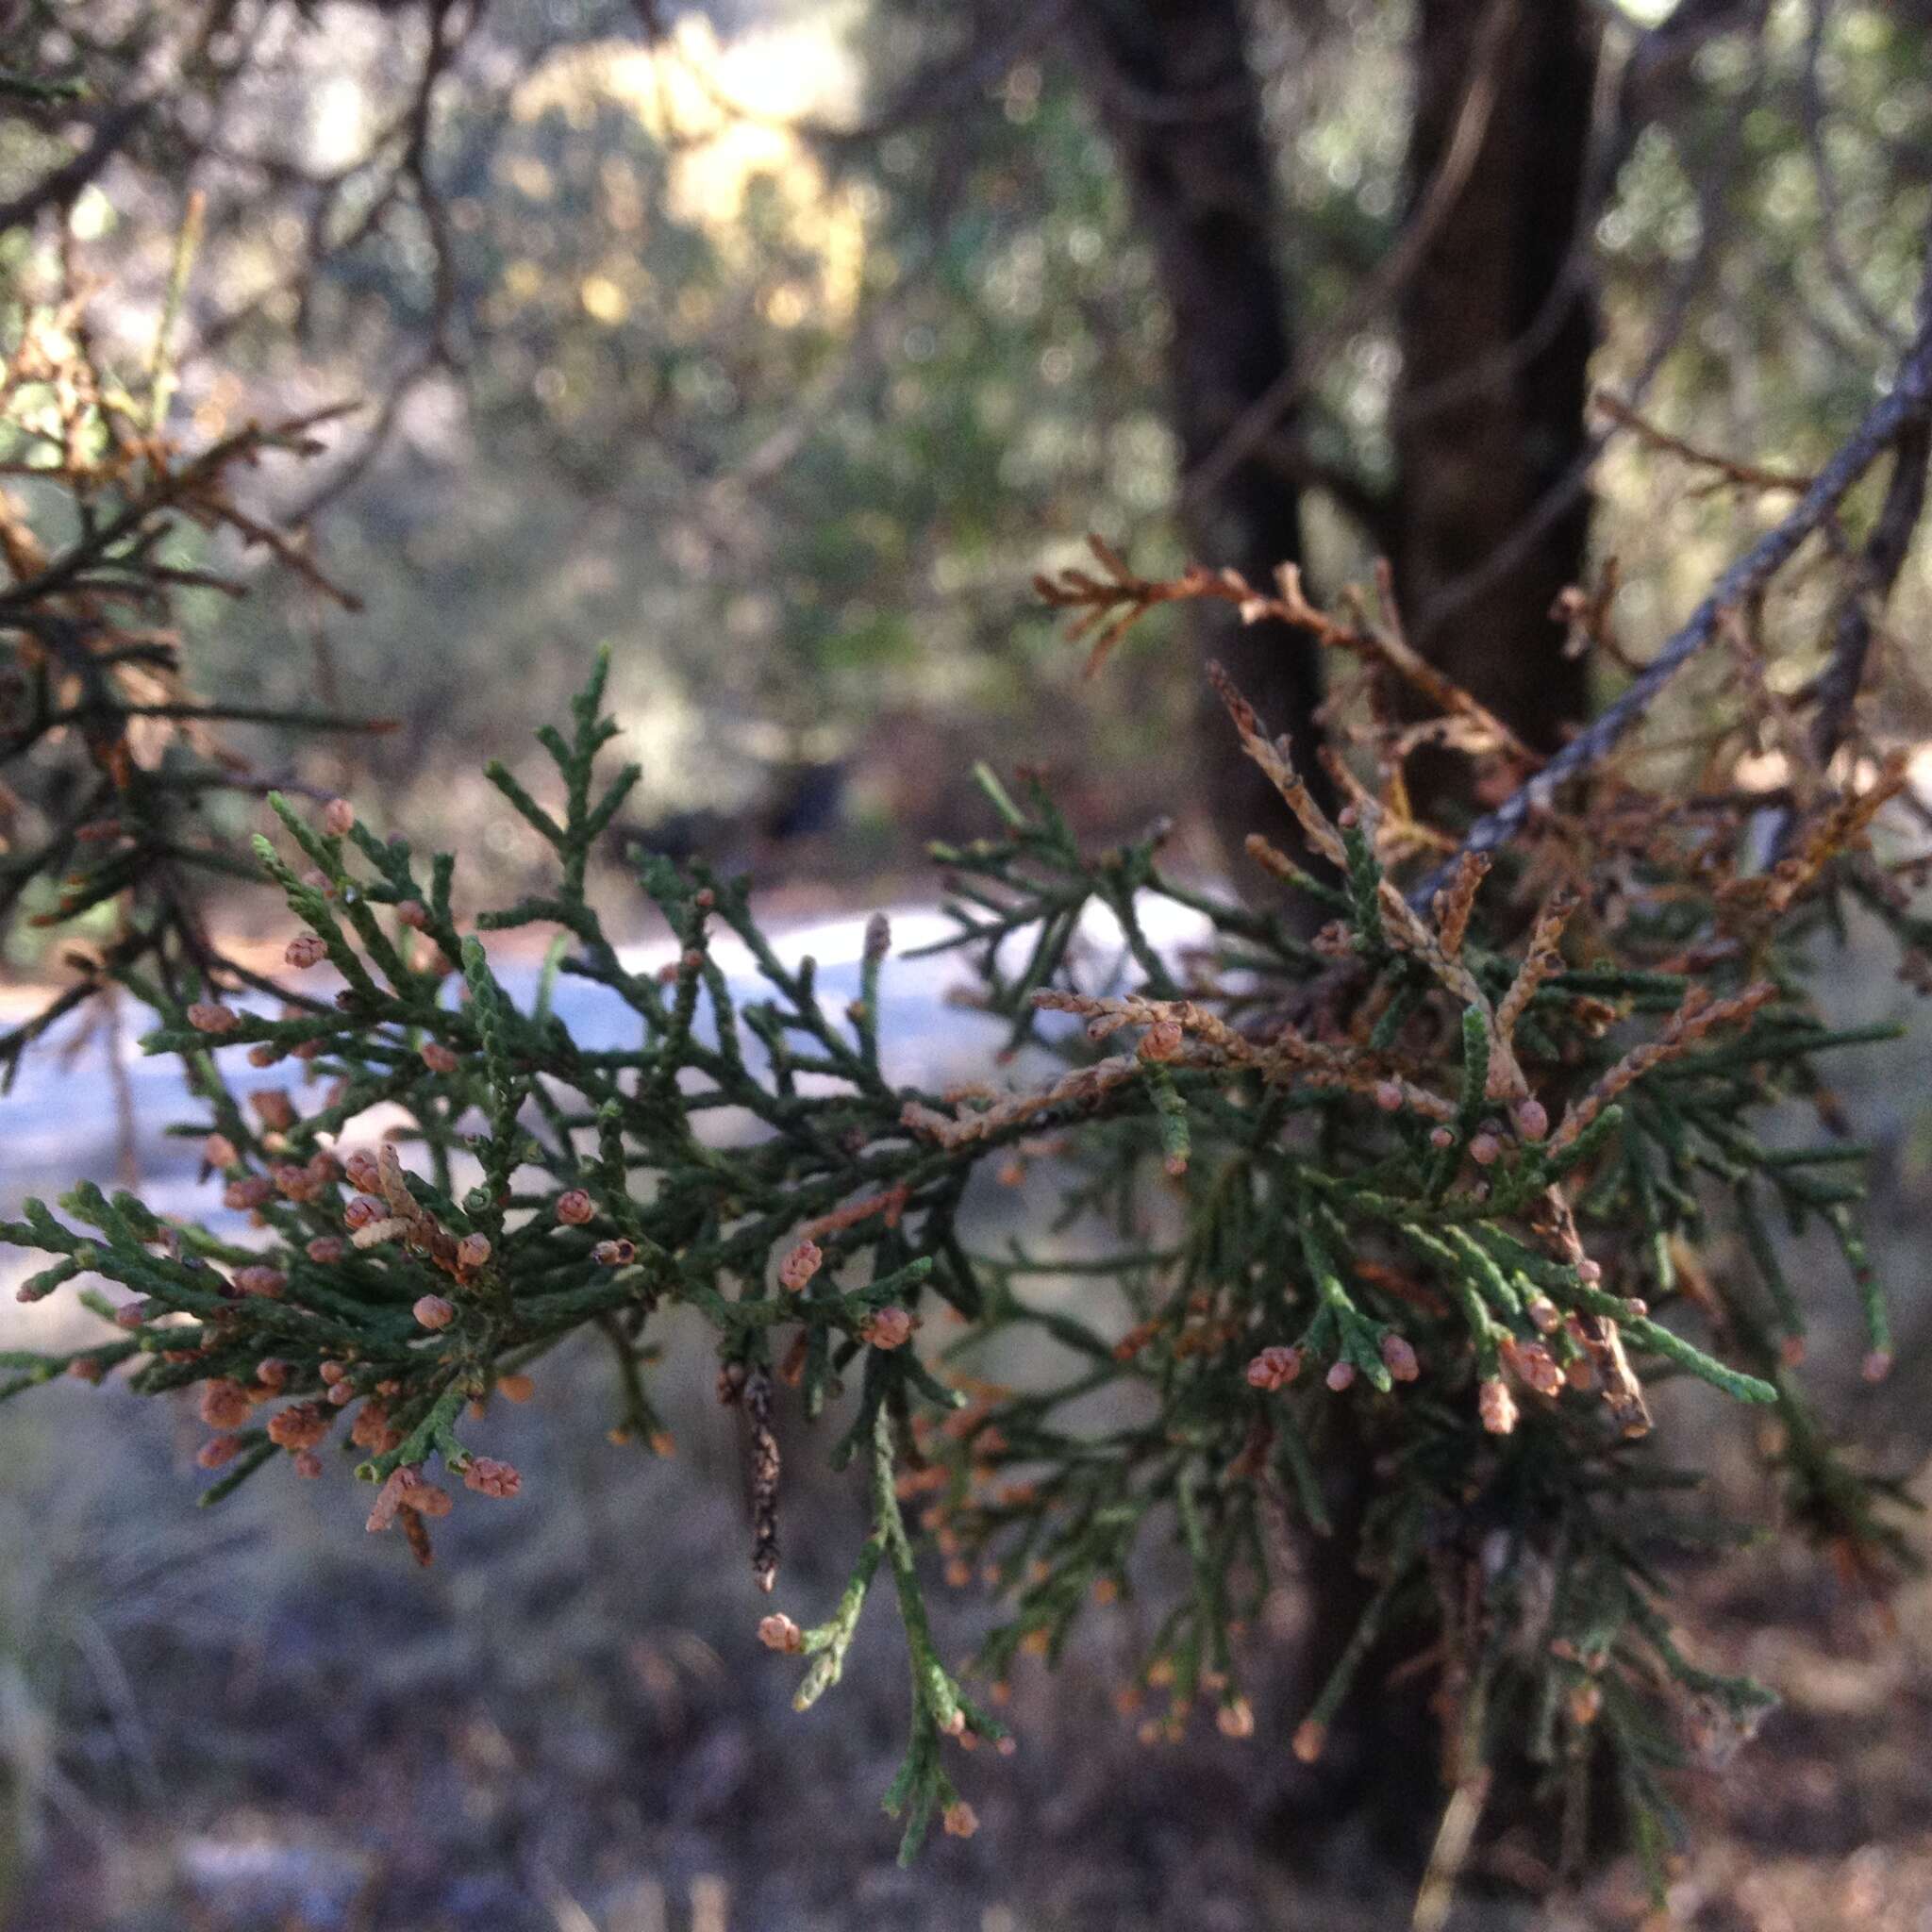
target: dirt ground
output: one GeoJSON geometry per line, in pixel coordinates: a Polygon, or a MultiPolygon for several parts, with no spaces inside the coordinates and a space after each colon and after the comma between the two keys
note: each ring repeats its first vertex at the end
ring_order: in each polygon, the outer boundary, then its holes
{"type": "MultiPolygon", "coordinates": [[[[757,1647],[730,1418],[697,1408],[676,1417],[681,1453],[663,1463],[601,1440],[601,1363],[563,1364],[490,1446],[525,1470],[526,1493],[511,1506],[461,1507],[440,1529],[437,1565],[418,1572],[393,1540],[366,1537],[346,1478],[302,1485],[275,1472],[214,1519],[195,1512],[187,1464],[198,1430],[181,1414],[64,1388],[0,1422],[0,1458],[9,1473],[0,1616],[0,1756],[11,1806],[0,1881],[15,1932],[792,1932],[851,1926],[997,1932],[1403,1926],[1408,1918],[1370,1843],[1293,1827],[1309,1775],[1283,1748],[1296,1717],[1259,1657],[1257,1738],[1231,1743],[1204,1723],[1182,1745],[1144,1749],[1109,1700],[1109,1665],[1132,1637],[1131,1609],[1107,1611],[1062,1672],[1016,1683],[1017,1756],[967,1761],[960,1779],[983,1824],[970,1843],[938,1839],[909,1873],[894,1866],[895,1831],[876,1807],[898,1752],[905,1678],[890,1610],[869,1613],[846,1683],[808,1717],[788,1708],[795,1668],[757,1647]]],[[[1786,1703],[1727,1773],[1687,1788],[1696,1833],[1663,1922],[1725,1932],[1932,1931],[1932,1587],[1908,1586],[1886,1620],[1845,1602],[1824,1569],[1795,1554],[1769,1553],[1696,1587],[1687,1624],[1701,1653],[1765,1677],[1786,1703]]],[[[1517,1890],[1507,1843],[1454,1925],[1571,1932],[1646,1922],[1635,1872],[1613,1870],[1581,1897],[1538,1902],[1517,1890]]],[[[823,1615],[864,1531],[854,1494],[828,1480],[799,1480],[780,1604],[823,1615]]],[[[941,1635],[963,1655],[978,1614],[959,1602],[941,1635]]]]}

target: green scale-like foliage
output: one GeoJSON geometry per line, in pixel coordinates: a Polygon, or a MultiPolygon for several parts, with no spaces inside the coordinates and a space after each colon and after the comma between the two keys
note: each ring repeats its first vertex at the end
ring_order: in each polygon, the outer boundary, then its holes
{"type": "Polygon", "coordinates": [[[945,852],[954,938],[1027,1075],[951,1098],[888,1081],[876,1028],[890,935],[874,922],[855,1004],[828,1011],[810,963],[784,964],[748,910],[745,887],[653,860],[641,876],[680,948],[664,975],[630,971],[585,893],[586,861],[638,774],[600,778],[602,671],[563,734],[541,733],[561,782],[555,810],[491,774],[558,858],[557,892],[480,917],[476,931],[554,925],[553,966],[605,986],[636,1016],[636,1045],[582,1047],[539,996],[520,1008],[452,911],[453,861],[275,802],[290,845],[258,853],[307,930],[291,961],[331,964],[342,990],[263,1015],[128,982],[163,1018],[147,1049],[182,1056],[230,1205],[252,1210],[259,1239],[242,1246],[85,1186],[0,1233],[55,1258],[24,1297],[90,1274],[131,1292],[120,1305],[89,1291],[109,1338],[63,1356],[9,1356],[8,1394],[68,1372],[153,1394],[200,1387],[216,1500],[274,1460],[313,1470],[329,1441],[423,1551],[442,1470],[492,1497],[515,1492],[516,1474],[486,1456],[491,1399],[548,1348],[588,1327],[615,1354],[624,1428],[658,1436],[649,1380],[668,1324],[697,1319],[758,1430],[774,1401],[828,1420],[831,1461],[866,1470],[874,1525],[832,1615],[808,1630],[771,1616],[760,1634],[806,1658],[801,1707],[838,1682],[870,1586],[889,1576],[910,1654],[913,1735],[892,1793],[911,1852],[936,1807],[969,1828],[945,1767],[952,1739],[1002,1735],[941,1658],[927,1622],[920,1538],[991,1579],[1011,1609],[978,1660],[995,1691],[1019,1654],[1058,1652],[1086,1604],[1136,1587],[1149,1538],[1174,1539],[1185,1584],[1157,1616],[1140,1676],[1171,1698],[1170,1729],[1205,1699],[1245,1734],[1240,1633],[1329,1521],[1335,1477],[1373,1471],[1354,1558],[1374,1583],[1366,1612],[1294,1740],[1308,1759],[1385,1648],[1440,1655],[1452,1768],[1527,1756],[1574,1808],[1606,1762],[1645,1844],[1663,1841],[1666,1774],[1692,1744],[1747,1734],[1769,1700],[1757,1685],[1700,1671],[1670,1634],[1665,1555],[1710,1527],[1667,1507],[1693,1478],[1657,1455],[1641,1384],[1683,1374],[1774,1411],[1795,1520],[1854,1549],[1901,1555],[1877,1486],[1838,1457],[1790,1373],[1802,1324],[1769,1224],[1824,1222],[1840,1238],[1878,1353],[1885,1323],[1855,1231],[1856,1150],[1772,1151],[1751,1121],[1782,1096],[1812,1091],[1819,1056],[1873,1036],[1825,1031],[1768,940],[1719,948],[1693,977],[1680,900],[1630,893],[1619,917],[1521,916],[1509,878],[1452,887],[1424,916],[1390,886],[1367,809],[1335,833],[1340,887],[1308,881],[1339,920],[1311,942],[1282,917],[1204,895],[1161,870],[1158,836],[1091,858],[1037,789],[1020,802],[987,774],[999,837],[945,852]],[[961,1205],[978,1171],[1047,1163],[1066,1224],[1106,1239],[1081,1258],[974,1252],[961,1205]],[[307,1061],[319,1107],[242,1105],[222,1071],[231,1053],[307,1061]],[[1184,961],[1149,942],[1146,908],[1164,896],[1209,935],[1184,961]],[[1757,1267],[1685,1287],[1683,1264],[1729,1226],[1757,1267]],[[404,1110],[403,1162],[356,1146],[357,1121],[379,1102],[404,1110]],[[764,992],[744,1002],[712,950],[723,934],[750,949],[764,992]],[[1082,968],[1097,908],[1122,936],[1110,986],[1082,968]],[[1003,1389],[975,1373],[985,1356],[1035,1364],[1031,1386],[1003,1389]],[[959,1318],[942,1350],[918,1325],[942,1304],[959,1318]],[[714,1121],[753,1122],[724,1149],[714,1121]]]}

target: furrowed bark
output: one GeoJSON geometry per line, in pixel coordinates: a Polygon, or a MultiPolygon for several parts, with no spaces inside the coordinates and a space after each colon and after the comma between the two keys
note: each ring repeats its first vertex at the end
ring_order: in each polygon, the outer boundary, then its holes
{"type": "MultiPolygon", "coordinates": [[[[1422,0],[1415,44],[1417,98],[1408,165],[1418,194],[1442,172],[1474,89],[1490,92],[1479,144],[1452,203],[1440,213],[1398,305],[1402,372],[1394,409],[1399,477],[1397,577],[1413,639],[1432,661],[1540,750],[1555,750],[1589,709],[1585,665],[1562,655],[1563,630],[1549,615],[1557,594],[1583,575],[1591,506],[1585,492],[1516,558],[1501,556],[1548,490],[1584,453],[1587,366],[1598,332],[1592,301],[1573,258],[1586,180],[1599,43],[1591,8],[1581,0],[1534,0],[1497,27],[1493,0],[1422,0]],[[1454,610],[1438,603],[1457,590],[1454,610]]],[[[1422,776],[1423,790],[1453,785],[1456,773],[1445,764],[1422,776]]]]}

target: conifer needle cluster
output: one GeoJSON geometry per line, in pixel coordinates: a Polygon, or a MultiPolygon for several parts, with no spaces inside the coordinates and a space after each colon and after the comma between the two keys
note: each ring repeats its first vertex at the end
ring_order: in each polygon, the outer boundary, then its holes
{"type": "MultiPolygon", "coordinates": [[[[1253,1733],[1242,1640],[1308,1540],[1347,1534],[1371,1586],[1355,1632],[1299,1720],[1292,1749],[1308,1762],[1395,1657],[1432,1674],[1447,1781],[1470,1790],[1522,1757],[1565,1807],[1573,1852],[1605,1774],[1653,1854],[1667,1840],[1672,1767],[1747,1737],[1770,1701],[1760,1686],[1701,1669],[1672,1632],[1670,1549],[1712,1533],[1680,1500],[1696,1479],[1653,1415],[1657,1386],[1689,1377],[1767,1413],[1792,1519],[1874,1574],[1906,1557],[1889,1506],[1901,1499],[1840,1457],[1800,1386],[1806,1317],[1779,1262],[1778,1224],[1831,1230],[1880,1375],[1891,1343],[1857,1222],[1859,1152],[1833,1131],[1795,1146],[1765,1124],[1780,1102],[1823,1102],[1821,1065],[1878,1033],[1828,1029],[1806,991],[1807,944],[1846,890],[1908,917],[1869,839],[1898,772],[1815,805],[1769,872],[1749,867],[1746,794],[1673,801],[1603,773],[1494,858],[1467,855],[1409,808],[1401,758],[1420,728],[1380,709],[1329,774],[1333,810],[1224,678],[1234,733],[1293,813],[1301,852],[1256,840],[1257,858],[1327,924],[1202,891],[1165,868],[1162,833],[1087,853],[1040,785],[984,780],[997,832],[939,855],[974,999],[1005,1031],[998,1080],[940,1092],[886,1077],[877,1022],[891,935],[873,922],[856,1001],[828,1005],[810,963],[786,965],[751,912],[745,884],[650,858],[640,874],[678,947],[663,973],[633,971],[585,891],[589,861],[640,774],[606,771],[602,665],[561,731],[539,734],[556,768],[547,803],[495,767],[494,784],[556,856],[551,894],[459,919],[457,859],[375,836],[344,801],[314,812],[274,797],[281,835],[257,851],[300,927],[271,1005],[214,973],[197,984],[118,975],[160,1019],[143,1044],[185,1064],[211,1184],[250,1230],[235,1240],[87,1184],[0,1230],[51,1258],[24,1299],[75,1284],[105,1333],[70,1353],[8,1356],[7,1395],[65,1374],[198,1404],[213,1503],[249,1480],[326,1475],[366,1484],[371,1530],[395,1527],[426,1561],[434,1522],[454,1507],[507,1507],[522,1478],[491,1450],[494,1404],[525,1395],[549,1350],[587,1330],[610,1355],[619,1429],[666,1447],[654,1379],[672,1325],[702,1324],[753,1441],[752,1580],[775,1591],[784,1511],[774,1420],[789,1408],[822,1427],[831,1464],[862,1470],[873,1520],[839,1601],[809,1624],[773,1610],[759,1635],[802,1662],[801,1708],[838,1684],[869,1592],[895,1599],[911,1672],[911,1738],[891,1792],[909,1856],[933,1818],[970,1832],[954,1752],[1005,1737],[996,1710],[1019,1658],[1058,1653],[1088,1607],[1178,1574],[1124,1699],[1157,1742],[1207,1706],[1230,1738],[1253,1733]],[[584,1046],[539,993],[520,1005],[493,970],[484,936],[529,926],[554,932],[553,966],[603,986],[635,1017],[634,1045],[584,1046]],[[970,1193],[1046,1171],[1082,1252],[975,1247],[970,1193]],[[995,1592],[1008,1613],[969,1671],[941,1657],[926,1608],[934,1572],[995,1592]],[[1163,898],[1199,922],[1204,941],[1177,957],[1146,936],[1163,898]],[[237,1056],[291,1077],[242,1100],[228,1076],[237,1056]],[[754,997],[718,963],[721,938],[748,948],[761,984],[754,997]],[[1139,1560],[1164,1540],[1179,1565],[1139,1560]]],[[[1457,694],[1445,695],[1438,740],[1520,774],[1524,750],[1457,694]]],[[[1108,605],[1108,580],[1062,581],[1059,602],[1108,605]]]]}

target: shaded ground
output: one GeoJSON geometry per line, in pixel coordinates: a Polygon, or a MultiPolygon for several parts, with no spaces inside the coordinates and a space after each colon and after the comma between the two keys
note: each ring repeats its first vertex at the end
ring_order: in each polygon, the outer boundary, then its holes
{"type": "MultiPolygon", "coordinates": [[[[911,1873],[893,1865],[894,1831],[875,1807],[898,1752],[905,1680],[889,1610],[869,1621],[846,1684],[808,1717],[788,1708],[795,1669],[757,1647],[730,1428],[722,1414],[685,1414],[678,1458],[657,1464],[598,1440],[601,1377],[591,1360],[559,1374],[492,1444],[525,1468],[528,1491],[514,1508],[460,1510],[441,1527],[438,1565],[418,1573],[391,1541],[365,1538],[346,1482],[259,1484],[225,1522],[193,1515],[181,1419],[145,1410],[92,1431],[98,1403],[78,1390],[0,1439],[17,1480],[0,1690],[17,1816],[11,1927],[87,1931],[542,1932],[805,1932],[805,1928],[1369,1928],[1407,1923],[1367,1844],[1284,1837],[1273,1822],[1307,1775],[1279,1746],[1294,1721],[1277,1688],[1262,1694],[1257,1740],[1233,1744],[1202,1724],[1183,1745],[1143,1749],[1111,1704],[1107,1665],[1132,1612],[1108,1611],[1062,1674],[1016,1683],[1017,1757],[967,1762],[959,1779],[983,1819],[973,1841],[937,1840],[911,1873]]],[[[1681,1923],[1722,1932],[1932,1926],[1932,1592],[1907,1594],[1896,1639],[1846,1612],[1814,1566],[1771,1559],[1703,1597],[1694,1627],[1700,1650],[1763,1674],[1788,1702],[1726,1776],[1696,1781],[1699,1847],[1673,1892],[1681,1923]]],[[[864,1528],[850,1492],[795,1483],[781,1603],[820,1615],[864,1528]]],[[[1617,1872],[1583,1900],[1541,1908],[1505,1895],[1469,1903],[1457,1924],[1504,1928],[1627,1925],[1643,1907],[1633,1874],[1617,1872]]],[[[961,1605],[944,1635],[963,1652],[974,1616],[961,1605]]]]}
{"type": "MultiPolygon", "coordinates": [[[[205,1432],[175,1408],[64,1388],[0,1411],[0,1925],[31,1932],[795,1932],[858,1925],[923,1932],[1242,1932],[1251,1927],[1351,1932],[1407,1923],[1366,1841],[1282,1826],[1311,1793],[1284,1743],[1299,1713],[1265,1659],[1292,1654],[1296,1607],[1287,1594],[1256,1642],[1257,1738],[1237,1744],[1202,1724],[1183,1744],[1144,1749],[1112,1701],[1113,1663],[1133,1646],[1133,1607],[1105,1610],[1057,1677],[1030,1665],[1014,1685],[1018,1756],[967,1760],[958,1779],[983,1822],[972,1841],[937,1840],[909,1874],[894,1866],[895,1831],[876,1809],[902,1740],[905,1674],[890,1609],[870,1612],[844,1685],[805,1718],[788,1707],[796,1669],[756,1645],[733,1422],[674,1360],[661,1377],[681,1453],[662,1463],[602,1440],[608,1398],[599,1360],[558,1358],[484,1445],[525,1470],[526,1492],[515,1505],[461,1508],[439,1529],[439,1562],[419,1573],[396,1542],[360,1533],[361,1498],[344,1479],[300,1485],[274,1471],[212,1519],[194,1510],[192,1452],[205,1432]]],[[[1932,1589],[1909,1587],[1892,1627],[1840,1596],[1822,1564],[1771,1550],[1693,1586],[1685,1619],[1699,1655],[1762,1675],[1787,1701],[1728,1774],[1689,1787],[1698,1842],[1675,1881],[1672,1922],[1717,1932],[1932,1932],[1932,1589]]],[[[1881,1144],[1880,1257],[1922,1325],[1924,1041],[1846,1079],[1846,1099],[1881,1144]]],[[[816,1475],[812,1444],[789,1457],[781,1604],[806,1622],[824,1614],[865,1530],[855,1489],[816,1475]]],[[[1646,1909],[1632,1872],[1610,1872],[1584,1898],[1538,1903],[1512,1886],[1527,1856],[1507,1840],[1454,1924],[1556,1932],[1641,1923],[1646,1909]]],[[[110,1136],[75,1147],[73,1124],[92,1119],[71,1085],[30,1088],[8,1121],[5,1205],[52,1170],[111,1169],[110,1136]]],[[[1924,1438],[1926,1386],[1903,1384],[1863,1407],[1898,1457],[1924,1438]]],[[[898,985],[928,1054],[956,1040],[924,982],[898,985]]],[[[942,1620],[941,1641],[963,1657],[980,1612],[963,1596],[942,1620]]],[[[1847,982],[1844,1018],[1894,1003],[1890,986],[1847,982]]],[[[139,1089],[144,1127],[172,1109],[154,1083],[139,1089]]],[[[1819,1373],[1839,1387],[1843,1351],[1824,1348],[1819,1373]]],[[[185,1206],[190,1177],[178,1165],[161,1177],[185,1206]]],[[[1821,1267],[1820,1302],[1844,1302],[1821,1267]]]]}

